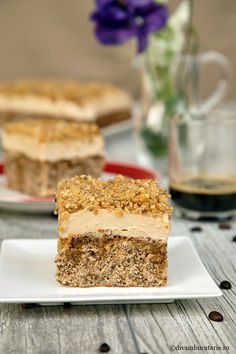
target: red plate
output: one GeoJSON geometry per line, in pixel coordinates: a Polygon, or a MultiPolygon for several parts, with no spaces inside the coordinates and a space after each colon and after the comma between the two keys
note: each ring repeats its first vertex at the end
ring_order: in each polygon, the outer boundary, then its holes
{"type": "Polygon", "coordinates": [[[104,172],[114,174],[118,174],[132,178],[137,179],[155,179],[159,178],[159,176],[155,171],[148,169],[135,165],[125,163],[117,162],[107,161],[104,170],[104,172]]]}

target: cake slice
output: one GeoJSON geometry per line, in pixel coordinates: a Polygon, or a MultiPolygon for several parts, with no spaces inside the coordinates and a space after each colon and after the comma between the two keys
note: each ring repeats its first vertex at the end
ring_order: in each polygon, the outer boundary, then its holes
{"type": "Polygon", "coordinates": [[[2,82],[0,85],[0,125],[2,126],[6,121],[19,119],[23,117],[50,117],[62,119],[89,122],[96,122],[99,126],[104,126],[130,118],[132,109],[132,100],[127,92],[113,85],[100,82],[82,83],[76,81],[54,80],[49,81],[41,80],[21,80],[23,81],[2,82]]]}
{"type": "Polygon", "coordinates": [[[102,171],[104,164],[104,141],[97,126],[91,123],[79,123],[66,121],[39,119],[29,119],[21,121],[8,123],[4,127],[2,140],[4,152],[5,173],[8,188],[32,195],[45,197],[54,195],[56,190],[58,181],[71,177],[77,174],[89,174],[93,176],[98,177],[102,171]]]}
{"type": "Polygon", "coordinates": [[[155,180],[135,180],[118,176],[112,180],[104,181],[87,176],[76,176],[59,183],[57,194],[57,207],[59,228],[58,253],[56,259],[57,273],[56,277],[60,284],[73,287],[97,287],[101,286],[120,287],[157,287],[166,285],[167,279],[167,240],[170,227],[170,217],[172,210],[168,203],[168,195],[158,184],[155,180]]]}

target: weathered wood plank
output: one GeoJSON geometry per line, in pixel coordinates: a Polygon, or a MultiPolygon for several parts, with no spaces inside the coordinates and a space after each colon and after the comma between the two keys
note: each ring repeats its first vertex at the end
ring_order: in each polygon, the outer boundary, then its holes
{"type": "Polygon", "coordinates": [[[232,290],[224,290],[224,296],[220,298],[183,301],[176,301],[175,303],[166,305],[162,304],[142,305],[127,305],[127,311],[131,325],[136,337],[138,347],[140,352],[154,353],[169,353],[171,345],[177,346],[179,344],[184,346],[193,345],[197,345],[226,346],[230,347],[230,353],[236,352],[236,300],[236,274],[235,270],[236,260],[236,244],[231,241],[236,229],[236,225],[234,222],[234,228],[230,230],[220,230],[217,223],[197,223],[175,219],[173,223],[172,235],[189,235],[193,241],[203,262],[211,275],[218,285],[223,280],[230,280],[232,286],[232,290]],[[224,317],[224,321],[220,323],[212,322],[208,319],[208,314],[215,310],[221,312],[224,317]],[[203,231],[199,233],[192,233],[189,231],[192,226],[197,224],[202,226],[203,231]]]}
{"type": "Polygon", "coordinates": [[[14,213],[0,210],[0,240],[7,238],[42,238],[57,237],[57,222],[56,218],[52,216],[36,214],[18,213],[14,213]]]}
{"type": "MultiPolygon", "coordinates": [[[[111,348],[111,353],[119,354],[124,353],[131,354],[136,353],[136,348],[125,313],[121,305],[81,306],[73,306],[69,309],[64,309],[63,306],[39,307],[32,309],[22,309],[20,305],[12,305],[0,304],[0,354],[14,353],[35,354],[52,354],[56,353],[69,354],[88,354],[97,352],[100,345],[104,342],[108,343],[111,348]]],[[[15,214],[4,212],[0,212],[0,239],[11,238],[41,238],[56,237],[57,233],[57,225],[56,221],[53,217],[21,214],[15,214]]]]}
{"type": "Polygon", "coordinates": [[[63,306],[37,307],[33,309],[22,309],[20,305],[0,305],[0,353],[8,354],[13,353],[17,354],[21,353],[28,354],[56,353],[69,354],[87,354],[96,353],[103,342],[109,344],[112,353],[125,353],[130,354],[137,353],[124,312],[121,305],[81,306],[73,306],[69,309],[64,309],[63,306]]]}

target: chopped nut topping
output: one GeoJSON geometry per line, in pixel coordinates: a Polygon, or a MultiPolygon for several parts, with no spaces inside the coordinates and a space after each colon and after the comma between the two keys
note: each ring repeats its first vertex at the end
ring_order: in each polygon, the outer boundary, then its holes
{"type": "Polygon", "coordinates": [[[30,96],[49,99],[51,101],[68,101],[81,106],[85,105],[91,101],[103,98],[104,96],[111,95],[115,97],[120,96],[130,100],[130,107],[132,104],[131,100],[127,92],[113,85],[101,82],[82,83],[77,81],[69,80],[20,80],[18,81],[14,81],[2,82],[0,85],[0,95],[15,97],[19,97],[30,96]]]}
{"type": "Polygon", "coordinates": [[[17,134],[30,136],[40,142],[61,141],[83,139],[88,139],[101,134],[97,125],[92,123],[87,123],[68,121],[58,119],[54,119],[36,118],[37,119],[29,118],[31,119],[26,119],[16,122],[6,123],[3,129],[6,133],[11,134],[17,134]]]}
{"type": "Polygon", "coordinates": [[[59,182],[57,194],[57,209],[59,216],[59,225],[66,221],[71,213],[87,208],[89,210],[97,213],[99,209],[106,209],[114,212],[117,216],[122,217],[123,213],[143,214],[154,217],[159,215],[166,214],[171,215],[172,209],[168,202],[168,195],[165,190],[161,188],[155,180],[137,180],[126,178],[122,176],[118,176],[113,179],[106,181],[99,179],[95,179],[89,176],[78,176],[59,182]]]}

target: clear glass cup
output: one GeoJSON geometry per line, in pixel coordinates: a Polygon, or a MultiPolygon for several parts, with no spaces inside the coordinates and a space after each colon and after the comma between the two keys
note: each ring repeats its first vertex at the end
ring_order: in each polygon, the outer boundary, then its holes
{"type": "Polygon", "coordinates": [[[177,210],[188,217],[196,219],[201,218],[207,218],[222,219],[231,217],[236,215],[236,112],[230,111],[215,111],[204,115],[186,116],[185,119],[181,119],[175,118],[171,120],[170,125],[169,154],[169,175],[170,191],[172,198],[177,210]]]}

